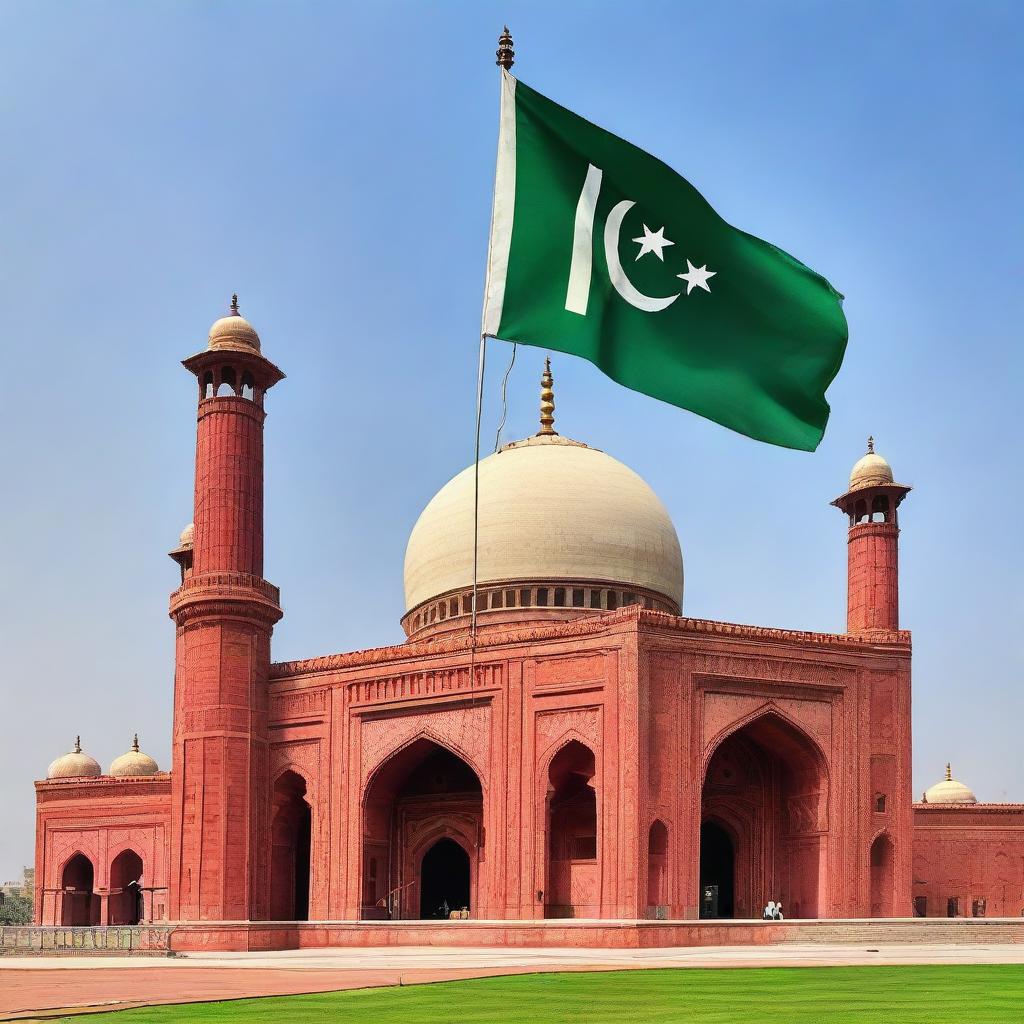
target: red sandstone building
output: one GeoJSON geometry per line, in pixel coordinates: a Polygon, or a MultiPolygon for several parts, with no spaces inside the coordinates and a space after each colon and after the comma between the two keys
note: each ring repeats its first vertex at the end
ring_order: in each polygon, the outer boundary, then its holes
{"type": "Polygon", "coordinates": [[[80,747],[55,761],[37,788],[36,919],[44,925],[433,918],[458,912],[489,920],[757,917],[766,899],[781,900],[788,918],[1013,915],[1024,913],[1024,805],[984,805],[951,777],[911,802],[911,636],[898,625],[897,512],[909,491],[870,445],[835,504],[846,518],[849,576],[847,632],[829,635],[683,618],[683,566],[677,535],[665,509],[646,483],[616,459],[553,431],[550,377],[545,376],[540,433],[506,446],[480,464],[479,616],[476,647],[471,646],[473,473],[466,469],[432,498],[413,530],[405,557],[406,643],[288,663],[271,661],[271,634],[282,613],[277,587],[263,578],[263,436],[266,394],[284,375],[262,354],[258,335],[234,307],[212,327],[207,348],[183,362],[197,380],[198,416],[194,517],[172,554],[182,573],[169,607],[177,632],[172,771],[164,772],[135,745],[105,773],[80,747]]]}

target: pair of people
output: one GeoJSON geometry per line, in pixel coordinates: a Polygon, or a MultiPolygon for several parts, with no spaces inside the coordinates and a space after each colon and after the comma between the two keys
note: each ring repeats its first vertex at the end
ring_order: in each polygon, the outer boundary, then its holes
{"type": "Polygon", "coordinates": [[[762,915],[764,920],[783,920],[784,918],[781,902],[769,901],[765,908],[762,915]]]}

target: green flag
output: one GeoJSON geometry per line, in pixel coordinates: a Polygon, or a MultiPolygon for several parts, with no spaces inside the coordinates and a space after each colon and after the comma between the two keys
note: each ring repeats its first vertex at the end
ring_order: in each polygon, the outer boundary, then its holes
{"type": "Polygon", "coordinates": [[[661,161],[538,94],[503,70],[500,135],[482,329],[485,335],[582,356],[622,385],[694,412],[750,437],[790,448],[815,450],[823,434],[830,410],[823,394],[841,365],[848,334],[840,297],[828,281],[782,250],[726,223],[688,182],[661,161]]]}

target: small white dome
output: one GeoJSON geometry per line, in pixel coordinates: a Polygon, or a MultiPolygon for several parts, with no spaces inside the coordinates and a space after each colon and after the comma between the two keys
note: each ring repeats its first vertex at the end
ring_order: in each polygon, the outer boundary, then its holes
{"type": "MultiPolygon", "coordinates": [[[[628,467],[601,451],[553,434],[543,434],[504,446],[479,464],[479,584],[522,580],[572,580],[605,582],[654,591],[681,608],[683,592],[683,562],[677,534],[665,507],[647,483],[628,467]]],[[[474,470],[472,465],[446,484],[427,505],[413,529],[407,546],[404,578],[407,611],[441,594],[472,587],[473,555],[474,470]]]]}
{"type": "Polygon", "coordinates": [[[133,744],[129,751],[115,759],[110,766],[109,775],[116,777],[134,777],[155,775],[159,770],[157,763],[152,757],[140,751],[137,733],[133,739],[133,744]]]}
{"type": "Polygon", "coordinates": [[[851,472],[849,490],[854,490],[865,487],[892,484],[894,480],[893,471],[886,459],[874,451],[874,439],[869,436],[867,453],[856,462],[851,472]]]}
{"type": "Polygon", "coordinates": [[[209,332],[208,349],[215,350],[255,351],[259,353],[261,348],[259,335],[250,323],[238,313],[237,295],[233,295],[230,314],[215,321],[209,332]]]}
{"type": "Polygon", "coordinates": [[[978,802],[972,790],[962,783],[953,779],[951,773],[951,766],[947,762],[945,779],[927,789],[924,795],[924,802],[931,804],[974,804],[978,802]]]}
{"type": "Polygon", "coordinates": [[[69,752],[54,760],[49,766],[47,773],[47,779],[55,779],[89,777],[98,777],[102,774],[100,766],[96,760],[81,749],[80,738],[76,737],[74,748],[69,752]]]}
{"type": "Polygon", "coordinates": [[[189,548],[193,547],[194,535],[194,523],[190,522],[181,532],[179,540],[181,548],[189,548]]]}

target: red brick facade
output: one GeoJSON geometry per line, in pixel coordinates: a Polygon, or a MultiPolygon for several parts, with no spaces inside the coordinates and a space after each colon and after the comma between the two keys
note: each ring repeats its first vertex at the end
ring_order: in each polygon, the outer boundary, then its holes
{"type": "Polygon", "coordinates": [[[834,503],[849,515],[849,622],[845,635],[796,632],[691,619],[633,604],[614,610],[504,611],[481,630],[473,650],[466,629],[420,634],[397,646],[281,664],[270,661],[271,632],[281,613],[277,590],[263,578],[263,395],[283,375],[259,353],[256,348],[212,349],[185,361],[199,381],[194,543],[176,552],[183,579],[170,601],[177,633],[172,772],[141,779],[91,778],[37,782],[37,919],[44,924],[116,923],[133,918],[194,922],[429,918],[464,907],[477,919],[757,917],[767,899],[781,900],[789,918],[909,917],[919,896],[932,916],[955,895],[959,913],[1019,914],[1024,904],[1024,806],[932,807],[911,804],[910,635],[898,629],[897,508],[909,489],[889,482],[854,488],[834,503]],[[142,903],[128,905],[128,876],[141,877],[142,903]]]}

